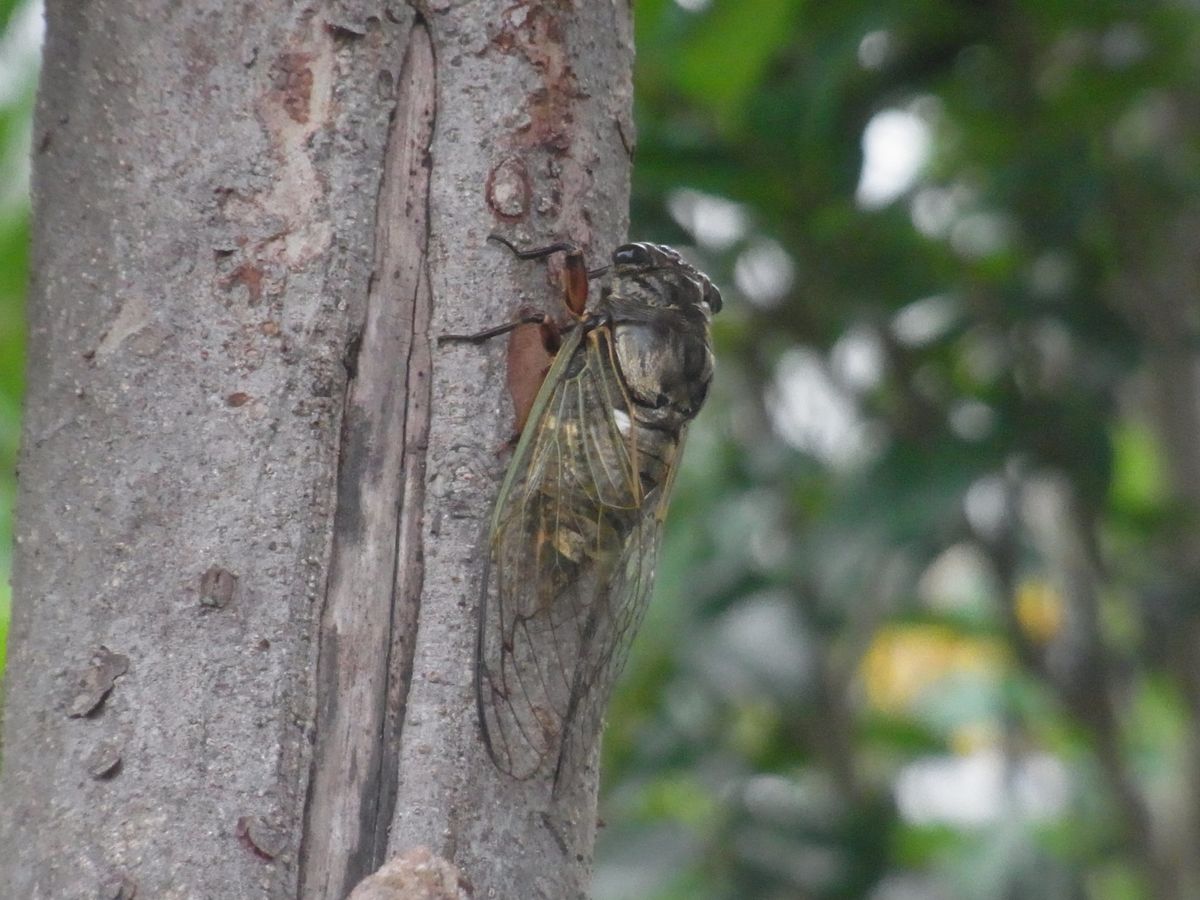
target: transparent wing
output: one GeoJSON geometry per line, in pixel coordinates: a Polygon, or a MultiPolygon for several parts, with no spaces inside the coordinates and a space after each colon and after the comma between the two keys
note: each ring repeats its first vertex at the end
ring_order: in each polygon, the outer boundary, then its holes
{"type": "MultiPolygon", "coordinates": [[[[557,783],[567,770],[584,762],[598,735],[608,698],[651,592],[670,479],[644,478],[635,428],[630,427],[627,399],[613,360],[610,332],[601,326],[583,335],[577,329],[562,347],[538,397],[503,484],[491,525],[489,566],[484,578],[476,661],[476,685],[480,719],[488,751],[497,767],[519,779],[552,769],[557,783]]],[[[680,442],[655,447],[655,471],[674,472],[680,442]]]]}

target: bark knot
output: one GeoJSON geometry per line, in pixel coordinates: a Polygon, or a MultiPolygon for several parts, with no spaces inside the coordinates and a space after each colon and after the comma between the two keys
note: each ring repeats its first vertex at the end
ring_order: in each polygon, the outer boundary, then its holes
{"type": "Polygon", "coordinates": [[[426,847],[420,846],[387,862],[377,871],[359,883],[347,900],[469,900],[473,895],[472,887],[465,877],[451,862],[435,855],[426,847]]]}
{"type": "Polygon", "coordinates": [[[495,166],[489,174],[486,184],[486,194],[489,207],[498,218],[508,222],[517,222],[528,213],[531,191],[529,175],[523,160],[517,156],[508,156],[495,166]]]}

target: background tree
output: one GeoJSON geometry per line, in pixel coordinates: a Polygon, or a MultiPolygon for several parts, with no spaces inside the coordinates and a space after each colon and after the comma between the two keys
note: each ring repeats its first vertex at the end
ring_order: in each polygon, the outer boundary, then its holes
{"type": "Polygon", "coordinates": [[[388,856],[413,852],[457,892],[451,860],[480,895],[566,897],[583,894],[595,828],[595,773],[582,768],[550,801],[548,784],[513,782],[488,763],[477,735],[471,675],[479,540],[502,463],[495,452],[510,428],[499,353],[466,346],[436,351],[431,334],[474,330],[510,317],[518,294],[554,296],[546,274],[484,247],[487,233],[500,227],[523,243],[561,235],[607,251],[624,233],[629,161],[620,136],[631,102],[628,9],[530,4],[194,4],[168,9],[121,1],[83,8],[51,3],[33,136],[34,174],[28,356],[0,794],[0,895],[10,897],[341,897],[388,856]]]}
{"type": "Polygon", "coordinates": [[[733,297],[719,321],[717,400],[693,437],[662,585],[609,737],[608,822],[597,896],[726,897],[1190,897],[1200,892],[1197,642],[1197,258],[1197,12],[1185,3],[747,2],[645,0],[636,5],[638,146],[632,219],[638,235],[693,244],[733,297]]]}

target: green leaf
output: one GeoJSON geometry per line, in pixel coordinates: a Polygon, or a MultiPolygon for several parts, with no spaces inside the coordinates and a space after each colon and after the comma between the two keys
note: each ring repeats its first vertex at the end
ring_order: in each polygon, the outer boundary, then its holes
{"type": "Polygon", "coordinates": [[[709,10],[701,14],[681,47],[672,72],[673,79],[680,90],[700,105],[711,107],[726,128],[735,129],[739,124],[747,102],[775,56],[795,38],[791,24],[804,5],[798,0],[718,0],[709,10]]]}

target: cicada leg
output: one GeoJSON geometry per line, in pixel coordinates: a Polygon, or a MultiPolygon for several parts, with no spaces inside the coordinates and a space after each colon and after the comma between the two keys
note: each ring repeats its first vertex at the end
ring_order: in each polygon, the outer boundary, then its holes
{"type": "Polygon", "coordinates": [[[587,269],[581,250],[572,242],[558,242],[543,247],[521,250],[500,235],[492,234],[489,239],[504,246],[520,260],[532,260],[541,259],[559,252],[564,253],[565,259],[563,272],[564,302],[570,312],[577,318],[582,318],[586,311],[589,278],[602,273],[607,269],[596,270],[594,274],[587,269]]]}
{"type": "Polygon", "coordinates": [[[510,448],[515,445],[533,406],[542,383],[562,340],[560,326],[550,317],[531,307],[521,307],[515,320],[477,333],[464,335],[448,334],[439,336],[438,343],[459,342],[478,344],[508,333],[507,367],[506,380],[514,411],[514,434],[501,449],[510,448]]]}
{"type": "Polygon", "coordinates": [[[527,312],[523,310],[516,320],[473,334],[445,334],[437,336],[439,345],[448,342],[462,342],[476,344],[480,344],[528,325],[552,325],[550,318],[543,312],[527,312]]]}
{"type": "Polygon", "coordinates": [[[509,334],[507,369],[507,384],[514,408],[515,432],[507,446],[515,445],[532,409],[541,386],[560,345],[564,333],[574,327],[587,327],[591,319],[586,312],[589,280],[606,273],[608,266],[588,271],[581,250],[573,243],[564,241],[537,248],[521,250],[500,235],[492,234],[489,239],[504,246],[520,260],[538,260],[561,252],[566,257],[563,272],[565,304],[576,322],[563,325],[550,316],[531,307],[521,307],[516,320],[472,334],[447,334],[439,336],[438,343],[459,342],[479,344],[498,336],[509,334]]]}

